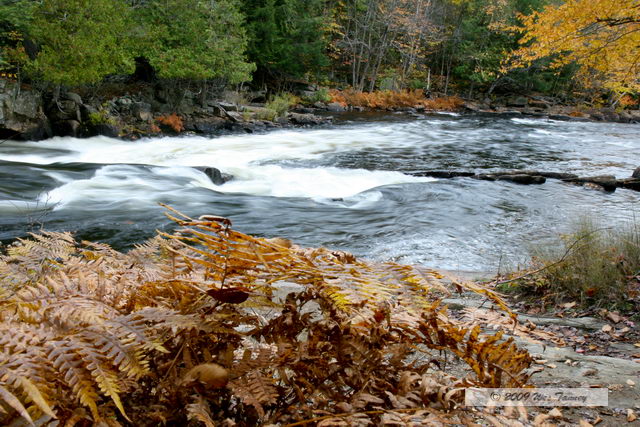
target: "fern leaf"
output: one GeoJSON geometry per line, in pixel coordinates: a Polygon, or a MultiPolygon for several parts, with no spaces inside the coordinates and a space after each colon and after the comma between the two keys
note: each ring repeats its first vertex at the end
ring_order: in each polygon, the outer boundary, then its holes
{"type": "Polygon", "coordinates": [[[187,405],[187,411],[188,419],[191,420],[199,421],[207,427],[215,427],[215,423],[212,419],[210,411],[206,401],[199,395],[195,402],[187,405]]]}
{"type": "Polygon", "coordinates": [[[8,390],[1,385],[0,386],[0,398],[7,404],[19,413],[21,417],[27,420],[31,425],[35,425],[33,421],[28,412],[17,397],[8,390]]]}
{"type": "Polygon", "coordinates": [[[49,404],[42,395],[38,387],[26,377],[21,377],[19,380],[19,385],[30,399],[34,402],[41,411],[52,418],[56,418],[56,416],[49,404]]]}

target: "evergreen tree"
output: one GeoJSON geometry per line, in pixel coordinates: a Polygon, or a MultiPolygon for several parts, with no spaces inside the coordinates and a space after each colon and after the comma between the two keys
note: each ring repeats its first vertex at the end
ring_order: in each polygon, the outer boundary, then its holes
{"type": "Polygon", "coordinates": [[[28,26],[28,35],[40,46],[36,59],[27,65],[31,75],[53,84],[71,86],[86,83],[93,83],[102,80],[106,75],[124,70],[130,70],[132,65],[127,42],[127,23],[128,5],[122,0],[45,0],[36,3],[33,13],[33,17],[28,26]]]}
{"type": "Polygon", "coordinates": [[[291,77],[299,78],[308,73],[318,74],[322,67],[329,65],[325,52],[327,43],[323,29],[323,0],[243,0],[243,7],[248,21],[247,26],[250,37],[249,50],[249,56],[257,65],[262,78],[266,77],[280,79],[291,77]]]}
{"type": "Polygon", "coordinates": [[[254,66],[246,60],[245,53],[247,40],[243,26],[243,17],[235,0],[218,0],[214,1],[194,0],[149,0],[138,10],[136,18],[142,25],[138,27],[140,39],[136,49],[139,56],[146,57],[161,78],[173,78],[199,80],[213,78],[223,78],[233,83],[249,80],[254,66]]]}

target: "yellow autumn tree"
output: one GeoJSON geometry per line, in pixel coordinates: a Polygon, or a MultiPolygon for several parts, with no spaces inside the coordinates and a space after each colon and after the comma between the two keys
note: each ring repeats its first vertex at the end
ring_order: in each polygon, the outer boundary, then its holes
{"type": "Polygon", "coordinates": [[[640,91],[640,0],[568,0],[560,4],[552,4],[540,11],[522,18],[524,34],[521,40],[522,47],[516,51],[514,67],[530,65],[535,60],[548,57],[552,57],[552,66],[559,67],[575,62],[580,65],[579,77],[588,86],[600,85],[605,88],[619,93],[640,91]]]}

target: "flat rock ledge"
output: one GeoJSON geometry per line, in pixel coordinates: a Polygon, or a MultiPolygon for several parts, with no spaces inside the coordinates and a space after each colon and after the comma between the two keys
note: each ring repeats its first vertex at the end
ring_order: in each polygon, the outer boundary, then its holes
{"type": "Polygon", "coordinates": [[[411,173],[412,176],[441,178],[446,179],[457,178],[461,177],[487,181],[506,181],[524,185],[533,185],[545,183],[547,179],[554,179],[591,189],[606,192],[614,192],[618,188],[623,188],[638,191],[640,191],[640,168],[638,168],[631,177],[627,178],[619,179],[612,175],[602,175],[587,177],[581,177],[575,174],[559,172],[533,171],[524,170],[508,171],[503,171],[487,173],[478,173],[466,171],[455,171],[437,170],[411,173]]]}

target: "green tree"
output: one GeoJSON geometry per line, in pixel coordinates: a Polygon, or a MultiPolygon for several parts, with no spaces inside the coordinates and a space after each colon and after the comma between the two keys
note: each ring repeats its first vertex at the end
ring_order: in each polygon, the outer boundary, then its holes
{"type": "Polygon", "coordinates": [[[288,77],[300,78],[309,73],[318,74],[321,69],[329,64],[326,54],[327,42],[323,26],[324,10],[322,0],[243,0],[243,9],[247,17],[247,26],[250,37],[249,50],[249,56],[257,64],[260,77],[265,78],[282,80],[288,77]]]}
{"type": "Polygon", "coordinates": [[[123,0],[44,0],[36,3],[33,12],[33,17],[28,26],[28,35],[39,45],[39,52],[35,60],[28,64],[27,69],[32,76],[57,85],[74,85],[98,82],[108,74],[131,69],[132,63],[127,40],[127,24],[128,6],[123,0]]]}
{"type": "Polygon", "coordinates": [[[139,40],[136,50],[139,56],[146,57],[161,78],[172,78],[196,80],[222,78],[232,83],[239,83],[250,79],[254,66],[246,60],[245,52],[247,39],[243,26],[243,16],[240,12],[236,0],[218,0],[214,1],[196,0],[149,0],[137,12],[136,18],[141,25],[137,28],[139,40]]]}

